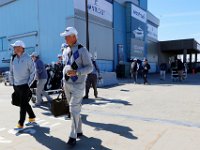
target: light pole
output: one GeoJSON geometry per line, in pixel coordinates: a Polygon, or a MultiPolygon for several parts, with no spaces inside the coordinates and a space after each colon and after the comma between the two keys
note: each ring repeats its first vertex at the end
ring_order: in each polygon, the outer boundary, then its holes
{"type": "Polygon", "coordinates": [[[85,0],[85,10],[86,24],[86,47],[88,50],[89,52],[89,21],[88,8],[88,0],[85,0]]]}

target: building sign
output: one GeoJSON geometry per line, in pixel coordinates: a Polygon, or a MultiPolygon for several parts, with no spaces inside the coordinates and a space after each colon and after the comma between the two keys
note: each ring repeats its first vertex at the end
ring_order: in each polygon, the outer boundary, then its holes
{"type": "Polygon", "coordinates": [[[152,38],[156,40],[158,40],[158,29],[155,27],[149,24],[147,24],[148,35],[147,33],[148,37],[152,38]]]}
{"type": "Polygon", "coordinates": [[[131,53],[131,58],[134,59],[134,58],[143,59],[144,57],[144,52],[145,46],[144,48],[145,44],[143,41],[135,39],[131,39],[131,51],[130,55],[131,53]]]}
{"type": "Polygon", "coordinates": [[[146,25],[147,19],[147,13],[145,11],[138,7],[133,4],[131,4],[131,39],[130,54],[130,58],[135,58],[135,57],[139,58],[143,58],[145,54],[145,43],[147,35],[147,23],[146,25]]]}
{"type": "Polygon", "coordinates": [[[124,64],[124,45],[119,44],[117,45],[118,53],[118,63],[120,64],[124,64]]]}
{"type": "MultiPolygon", "coordinates": [[[[109,2],[105,0],[88,0],[88,13],[100,18],[104,19],[111,22],[113,21],[113,7],[112,3],[109,2]]],[[[80,11],[85,11],[85,0],[74,0],[74,5],[75,9],[82,10],[80,11]]]]}
{"type": "Polygon", "coordinates": [[[144,23],[148,22],[147,21],[147,13],[145,11],[138,7],[132,4],[131,7],[131,16],[138,20],[142,21],[144,23]]]}
{"type": "Polygon", "coordinates": [[[2,6],[14,1],[17,1],[15,0],[0,0],[0,6],[2,6]]]}

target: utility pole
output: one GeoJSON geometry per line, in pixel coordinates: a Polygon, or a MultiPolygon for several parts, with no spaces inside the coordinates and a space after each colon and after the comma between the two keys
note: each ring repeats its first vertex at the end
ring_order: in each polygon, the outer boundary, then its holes
{"type": "Polygon", "coordinates": [[[86,26],[86,47],[88,50],[89,52],[89,20],[88,7],[88,0],[85,0],[85,12],[86,26]]]}

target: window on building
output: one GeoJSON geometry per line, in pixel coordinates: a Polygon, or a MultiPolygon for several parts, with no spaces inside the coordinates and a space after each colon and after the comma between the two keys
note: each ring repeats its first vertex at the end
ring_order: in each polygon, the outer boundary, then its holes
{"type": "Polygon", "coordinates": [[[8,41],[6,37],[0,37],[0,51],[3,51],[8,50],[8,41]]]}

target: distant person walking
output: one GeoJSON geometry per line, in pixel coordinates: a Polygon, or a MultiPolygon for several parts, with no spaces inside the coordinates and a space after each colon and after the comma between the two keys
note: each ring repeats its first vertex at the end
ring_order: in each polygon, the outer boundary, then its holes
{"type": "Polygon", "coordinates": [[[45,66],[43,62],[39,57],[39,54],[37,52],[33,52],[31,55],[31,57],[35,64],[36,70],[36,78],[37,82],[36,95],[37,98],[35,106],[40,106],[43,101],[42,96],[45,96],[47,99],[49,103],[51,101],[51,97],[49,96],[47,92],[45,92],[44,88],[47,81],[48,76],[47,74],[47,70],[46,72],[45,66]]]}
{"type": "Polygon", "coordinates": [[[35,117],[36,117],[29,103],[30,85],[33,83],[35,75],[35,69],[33,61],[32,61],[30,56],[25,52],[25,45],[23,41],[18,40],[13,44],[10,45],[14,48],[14,54],[12,60],[11,58],[10,67],[10,81],[14,88],[14,90],[17,98],[18,97],[20,101],[20,119],[19,119],[17,127],[16,126],[15,130],[19,130],[23,129],[26,116],[26,113],[28,113],[29,117],[29,123],[25,124],[28,126],[31,125],[35,125],[35,117]]]}
{"type": "Polygon", "coordinates": [[[147,59],[144,59],[143,70],[143,74],[144,84],[149,84],[148,79],[147,81],[147,76],[151,67],[150,66],[147,59]]]}
{"type": "Polygon", "coordinates": [[[177,59],[176,62],[177,68],[179,79],[179,81],[182,81],[183,79],[183,74],[184,66],[183,62],[179,59],[177,59]]]}
{"type": "Polygon", "coordinates": [[[71,119],[72,126],[71,127],[71,132],[69,137],[68,144],[72,146],[76,144],[76,139],[83,135],[81,115],[80,116],[81,110],[82,100],[84,95],[86,78],[88,73],[92,72],[93,68],[92,62],[87,49],[80,44],[79,44],[77,40],[78,38],[78,34],[77,30],[73,27],[67,27],[65,31],[59,35],[63,37],[65,37],[66,42],[68,46],[63,52],[63,56],[65,64],[65,66],[63,70],[63,86],[65,93],[67,99],[70,107],[71,119]]]}
{"type": "Polygon", "coordinates": [[[167,65],[166,63],[161,63],[160,66],[160,80],[165,80],[166,77],[167,65]]]}
{"type": "Polygon", "coordinates": [[[132,79],[133,77],[134,83],[134,84],[137,83],[138,69],[139,71],[139,63],[138,65],[137,60],[135,57],[133,61],[131,64],[131,70],[130,71],[132,79]]]}
{"type": "Polygon", "coordinates": [[[97,85],[98,77],[100,77],[100,72],[99,67],[98,67],[96,62],[94,58],[93,59],[92,54],[90,54],[91,59],[93,64],[93,70],[92,72],[88,74],[86,82],[86,87],[84,99],[88,99],[89,97],[89,91],[92,85],[93,91],[94,89],[94,94],[95,98],[99,98],[98,97],[97,85]]]}

